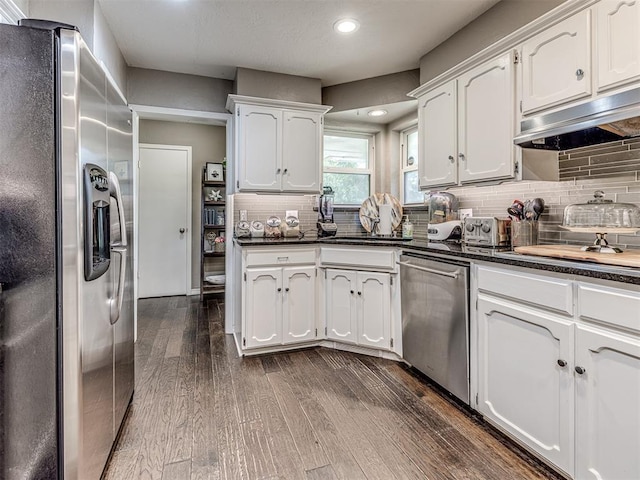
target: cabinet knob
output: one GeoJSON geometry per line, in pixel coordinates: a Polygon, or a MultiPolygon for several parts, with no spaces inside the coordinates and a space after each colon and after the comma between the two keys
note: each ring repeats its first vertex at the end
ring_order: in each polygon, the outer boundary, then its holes
{"type": "Polygon", "coordinates": [[[184,234],[186,230],[184,229],[186,228],[180,228],[179,231],[180,234],[184,234]]]}
{"type": "Polygon", "coordinates": [[[282,290],[282,288],[278,287],[277,290],[277,292],[281,292],[282,290]]]}
{"type": "Polygon", "coordinates": [[[455,158],[451,155],[448,156],[449,161],[453,163],[455,160],[455,158]]]}
{"type": "Polygon", "coordinates": [[[458,156],[463,162],[465,159],[465,155],[463,153],[459,153],[458,156]]]}
{"type": "Polygon", "coordinates": [[[283,174],[287,174],[288,170],[286,167],[283,172],[283,174]]]}
{"type": "Polygon", "coordinates": [[[358,295],[362,295],[362,292],[358,291],[358,293],[357,291],[358,295]]]}
{"type": "Polygon", "coordinates": [[[576,74],[577,80],[582,80],[584,76],[584,71],[582,69],[578,68],[576,71],[576,74]]]}
{"type": "Polygon", "coordinates": [[[580,375],[584,374],[586,371],[583,367],[577,366],[575,368],[575,372],[579,374],[580,375]]]}
{"type": "Polygon", "coordinates": [[[565,367],[567,364],[567,362],[561,359],[559,359],[558,358],[557,363],[560,367],[565,367]]]}
{"type": "Polygon", "coordinates": [[[285,292],[289,292],[289,287],[286,287],[285,290],[285,292]]]}
{"type": "Polygon", "coordinates": [[[279,167],[276,171],[276,174],[280,174],[281,170],[279,167]]]}
{"type": "Polygon", "coordinates": [[[355,293],[354,290],[350,290],[350,293],[353,294],[355,293]]]}

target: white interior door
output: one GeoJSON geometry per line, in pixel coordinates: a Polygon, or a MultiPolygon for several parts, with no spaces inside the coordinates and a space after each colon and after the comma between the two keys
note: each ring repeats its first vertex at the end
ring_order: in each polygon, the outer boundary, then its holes
{"type": "Polygon", "coordinates": [[[190,226],[191,222],[191,146],[144,145],[140,144],[139,153],[140,170],[139,175],[139,298],[187,294],[189,287],[191,256],[190,248],[191,242],[190,226]]]}

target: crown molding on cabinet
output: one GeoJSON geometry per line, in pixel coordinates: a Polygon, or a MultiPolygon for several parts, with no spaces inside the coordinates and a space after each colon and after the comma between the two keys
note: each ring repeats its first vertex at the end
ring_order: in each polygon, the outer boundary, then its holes
{"type": "Polygon", "coordinates": [[[569,0],[564,3],[482,50],[433,79],[423,84],[406,95],[417,98],[436,87],[456,78],[472,68],[503,53],[512,48],[516,48],[519,44],[537,34],[545,29],[554,25],[576,13],[599,2],[599,0],[569,0]]]}
{"type": "Polygon", "coordinates": [[[255,106],[259,106],[281,108],[285,108],[291,110],[297,110],[309,112],[326,113],[334,107],[322,105],[306,103],[264,98],[230,94],[227,99],[226,108],[228,111],[233,112],[237,104],[249,104],[255,106]]]}

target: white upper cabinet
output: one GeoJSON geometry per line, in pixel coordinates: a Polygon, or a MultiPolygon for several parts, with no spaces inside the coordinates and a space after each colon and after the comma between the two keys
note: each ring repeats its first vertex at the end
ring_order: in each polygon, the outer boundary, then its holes
{"type": "Polygon", "coordinates": [[[419,97],[419,186],[423,189],[514,177],[514,100],[515,82],[512,53],[508,53],[484,63],[450,82],[432,90],[419,97]]]}
{"type": "Polygon", "coordinates": [[[234,113],[236,123],[235,127],[237,176],[236,187],[237,191],[250,191],[316,193],[321,192],[323,116],[330,108],[320,105],[230,95],[226,107],[234,113]]]}
{"type": "Polygon", "coordinates": [[[322,114],[312,112],[284,111],[283,126],[282,161],[282,191],[309,192],[320,192],[321,188],[322,162],[322,134],[323,130],[322,119],[322,114]]]}
{"type": "Polygon", "coordinates": [[[459,117],[458,122],[458,170],[461,183],[513,177],[514,173],[514,148],[513,143],[514,129],[514,101],[515,81],[512,54],[509,53],[483,64],[461,76],[458,80],[459,117]]]}
{"type": "Polygon", "coordinates": [[[522,110],[523,114],[591,95],[591,61],[590,10],[584,10],[545,30],[525,42],[522,47],[523,74],[522,83],[522,110]]]}
{"type": "Polygon", "coordinates": [[[632,81],[640,79],[640,0],[603,0],[595,6],[596,16],[596,42],[598,71],[597,76],[597,85],[598,91],[619,86],[632,81]]]}
{"type": "Polygon", "coordinates": [[[241,173],[239,177],[239,190],[280,190],[281,186],[282,128],[282,111],[273,108],[244,105],[239,105],[237,118],[238,118],[237,132],[238,136],[238,166],[241,173]]]}
{"type": "Polygon", "coordinates": [[[457,121],[456,98],[456,82],[452,81],[427,93],[419,99],[419,164],[419,185],[422,189],[434,186],[443,186],[454,185],[458,183],[457,151],[457,121]]]}

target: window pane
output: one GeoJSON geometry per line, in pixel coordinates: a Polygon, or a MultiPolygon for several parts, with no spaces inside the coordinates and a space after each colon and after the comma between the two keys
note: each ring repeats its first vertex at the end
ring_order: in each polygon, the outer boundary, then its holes
{"type": "Polygon", "coordinates": [[[359,138],[329,135],[324,134],[324,168],[353,168],[368,169],[369,141],[367,138],[359,138]]]}
{"type": "Polygon", "coordinates": [[[364,200],[370,196],[369,188],[370,182],[370,176],[367,174],[350,174],[328,173],[323,173],[323,186],[331,186],[335,193],[334,203],[340,205],[360,205],[364,200]]]}
{"type": "Polygon", "coordinates": [[[406,172],[404,174],[404,204],[419,203],[424,203],[424,194],[419,189],[418,174],[418,170],[406,172]]]}
{"type": "Polygon", "coordinates": [[[417,130],[406,136],[407,154],[406,162],[405,166],[407,167],[418,166],[418,135],[417,130]]]}

